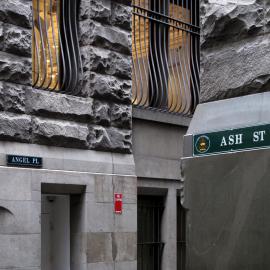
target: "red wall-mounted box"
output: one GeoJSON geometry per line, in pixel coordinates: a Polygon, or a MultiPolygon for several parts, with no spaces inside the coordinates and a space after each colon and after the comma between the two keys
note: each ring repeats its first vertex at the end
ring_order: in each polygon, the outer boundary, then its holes
{"type": "Polygon", "coordinates": [[[122,197],[123,197],[121,193],[115,193],[114,196],[114,208],[115,214],[122,214],[122,197]]]}

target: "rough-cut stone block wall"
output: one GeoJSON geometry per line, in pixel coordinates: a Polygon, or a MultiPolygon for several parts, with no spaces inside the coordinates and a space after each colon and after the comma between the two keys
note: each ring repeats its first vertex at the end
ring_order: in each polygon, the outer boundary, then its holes
{"type": "Polygon", "coordinates": [[[130,1],[112,0],[81,0],[79,15],[79,23],[80,42],[83,65],[83,75],[78,86],[80,90],[78,96],[72,96],[39,90],[31,88],[32,73],[31,44],[32,40],[31,21],[32,13],[31,8],[32,0],[0,0],[0,140],[6,140],[40,144],[127,153],[131,152],[131,43],[131,12],[130,1]]]}
{"type": "Polygon", "coordinates": [[[202,29],[201,42],[201,102],[205,102],[256,93],[270,90],[270,0],[203,0],[201,3],[201,25],[202,29]]]}

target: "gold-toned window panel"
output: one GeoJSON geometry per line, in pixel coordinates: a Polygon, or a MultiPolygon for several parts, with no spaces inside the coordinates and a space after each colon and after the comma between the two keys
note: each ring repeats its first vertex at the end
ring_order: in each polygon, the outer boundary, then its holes
{"type": "Polygon", "coordinates": [[[33,0],[33,38],[32,42],[33,70],[32,77],[33,75],[33,85],[37,88],[41,88],[53,90],[59,90],[60,80],[60,69],[59,56],[60,52],[59,31],[59,19],[60,1],[56,0],[33,0]]]}

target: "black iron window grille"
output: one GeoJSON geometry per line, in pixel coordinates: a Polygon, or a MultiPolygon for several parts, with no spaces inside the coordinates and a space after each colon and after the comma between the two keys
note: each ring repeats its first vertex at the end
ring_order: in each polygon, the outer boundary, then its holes
{"type": "Polygon", "coordinates": [[[182,206],[181,204],[180,197],[177,197],[177,270],[185,270],[186,260],[186,214],[185,210],[182,206]]]}
{"type": "Polygon", "coordinates": [[[76,86],[79,80],[82,69],[78,38],[77,25],[77,16],[79,0],[33,0],[33,18],[32,53],[33,62],[32,67],[32,84],[35,88],[55,91],[59,91],[72,94],[75,94],[76,86]]]}
{"type": "Polygon", "coordinates": [[[164,208],[163,205],[163,197],[149,196],[138,196],[138,244],[137,248],[138,260],[138,270],[161,270],[161,261],[163,250],[164,244],[161,240],[161,221],[164,208]]]}
{"type": "Polygon", "coordinates": [[[132,28],[133,36],[132,48],[133,60],[133,104],[138,107],[149,108],[174,113],[179,113],[183,115],[189,115],[193,113],[199,101],[199,91],[200,87],[199,78],[199,50],[200,46],[199,7],[199,0],[133,0],[133,24],[132,28]]]}

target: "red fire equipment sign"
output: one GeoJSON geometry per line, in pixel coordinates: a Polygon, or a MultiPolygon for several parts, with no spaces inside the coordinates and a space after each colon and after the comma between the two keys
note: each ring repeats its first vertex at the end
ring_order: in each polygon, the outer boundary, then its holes
{"type": "Polygon", "coordinates": [[[114,208],[115,214],[122,214],[122,194],[116,193],[114,196],[114,208]]]}

